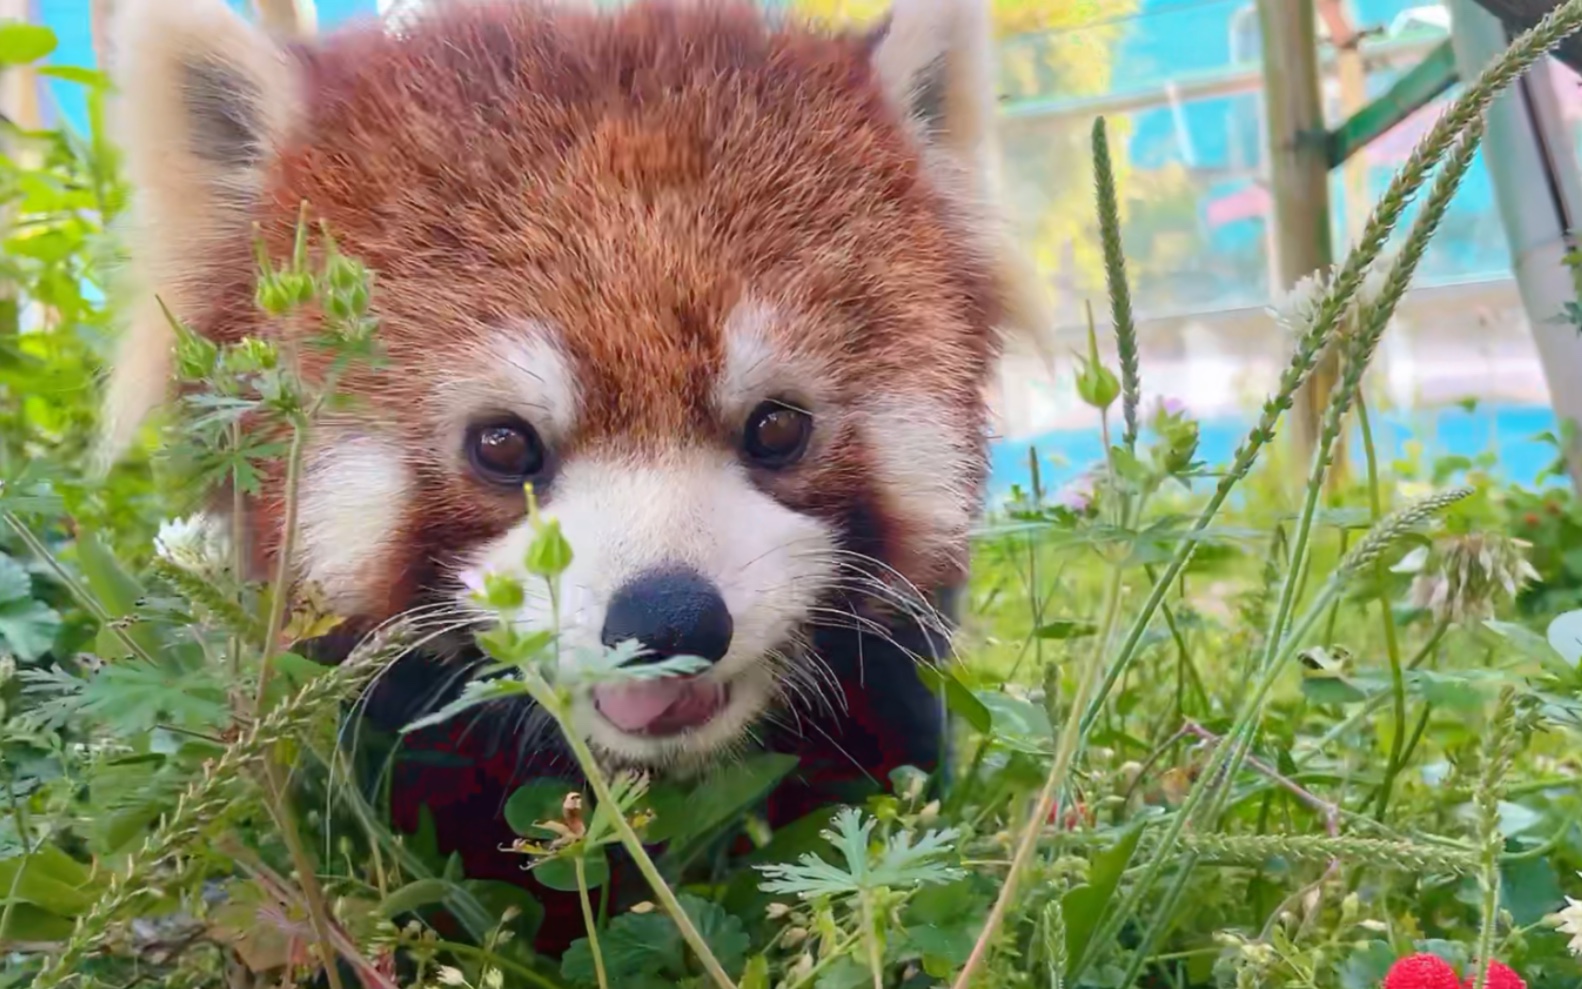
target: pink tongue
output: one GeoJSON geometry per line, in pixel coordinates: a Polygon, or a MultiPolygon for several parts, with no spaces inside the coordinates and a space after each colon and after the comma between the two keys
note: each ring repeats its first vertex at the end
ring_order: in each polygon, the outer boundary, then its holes
{"type": "Polygon", "coordinates": [[[706,723],[723,706],[724,690],[720,685],[692,678],[670,677],[632,683],[601,685],[594,688],[592,697],[599,712],[618,728],[629,733],[655,735],[670,734],[706,723]]]}

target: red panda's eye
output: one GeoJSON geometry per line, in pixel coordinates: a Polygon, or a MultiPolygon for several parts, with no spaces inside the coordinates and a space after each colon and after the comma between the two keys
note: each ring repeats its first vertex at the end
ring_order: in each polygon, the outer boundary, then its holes
{"type": "Polygon", "coordinates": [[[743,448],[748,457],[760,466],[771,467],[784,467],[796,461],[805,452],[812,429],[812,417],[808,413],[777,401],[767,401],[756,407],[748,418],[743,438],[743,448]]]}
{"type": "Polygon", "coordinates": [[[485,479],[495,483],[515,485],[522,483],[542,471],[545,463],[545,452],[537,433],[525,423],[517,419],[474,426],[469,431],[467,437],[467,455],[474,469],[485,479]]]}

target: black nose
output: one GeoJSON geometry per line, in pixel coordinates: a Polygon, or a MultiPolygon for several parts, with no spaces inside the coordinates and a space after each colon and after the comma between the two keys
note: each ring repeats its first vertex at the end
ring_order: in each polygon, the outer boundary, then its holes
{"type": "Polygon", "coordinates": [[[635,639],[648,650],[643,659],[652,662],[680,655],[695,656],[713,662],[722,658],[728,650],[733,634],[733,619],[716,586],[699,574],[682,568],[648,572],[637,577],[618,590],[609,603],[601,637],[606,646],[612,647],[624,641],[635,639]]]}

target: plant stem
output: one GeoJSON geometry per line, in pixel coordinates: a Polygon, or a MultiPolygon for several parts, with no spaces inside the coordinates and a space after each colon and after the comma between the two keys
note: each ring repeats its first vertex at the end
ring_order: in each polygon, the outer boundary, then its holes
{"type": "Polygon", "coordinates": [[[458,942],[440,941],[435,943],[436,948],[454,954],[473,958],[485,964],[521,977],[541,989],[564,989],[561,985],[539,972],[508,958],[474,945],[458,942]]]}
{"type": "MultiPolygon", "coordinates": [[[[244,547],[246,539],[246,527],[244,523],[245,500],[241,477],[241,468],[239,463],[231,472],[231,564],[235,585],[242,594],[244,604],[247,579],[244,557],[244,547]]],[[[243,643],[239,633],[233,633],[230,639],[229,669],[232,680],[231,688],[239,704],[242,695],[236,688],[236,681],[240,678],[243,643]]],[[[233,452],[239,456],[242,448],[242,433],[240,423],[231,423],[230,435],[233,452]]]]}
{"type": "Polygon", "coordinates": [[[586,876],[585,862],[580,854],[572,859],[577,882],[580,900],[594,965],[598,989],[608,989],[608,985],[604,962],[598,939],[597,924],[593,913],[586,876]]]}
{"type": "MultiPolygon", "coordinates": [[[[1395,781],[1403,766],[1407,725],[1406,694],[1401,653],[1397,628],[1389,601],[1382,592],[1387,572],[1381,559],[1374,566],[1376,580],[1382,589],[1378,601],[1391,676],[1391,686],[1394,709],[1394,727],[1389,755],[1374,814],[1381,823],[1385,818],[1395,781]]],[[[1359,388],[1354,399],[1364,450],[1372,522],[1377,523],[1383,514],[1376,449],[1365,397],[1359,388]]]]}
{"type": "Polygon", "coordinates": [[[123,629],[93,593],[77,581],[48,548],[31,531],[21,519],[9,510],[4,510],[0,515],[32,553],[51,570],[54,575],[67,589],[74,599],[94,616],[103,628],[108,629],[115,638],[134,655],[152,665],[157,665],[155,659],[123,629]]]}
{"type": "Polygon", "coordinates": [[[0,945],[5,945],[19,896],[22,881],[33,853],[33,847],[28,836],[26,810],[16,791],[14,776],[8,767],[4,777],[10,800],[10,807],[22,853],[11,882],[4,908],[0,913],[0,945]]]}
{"type": "Polygon", "coordinates": [[[1491,964],[1498,921],[1501,878],[1499,859],[1504,847],[1504,838],[1500,830],[1499,805],[1504,796],[1503,782],[1517,749],[1515,691],[1507,686],[1502,692],[1490,721],[1482,749],[1482,767],[1473,802],[1478,812],[1478,834],[1481,856],[1480,880],[1482,889],[1481,926],[1474,959],[1476,976],[1475,989],[1484,989],[1491,964]]]}
{"type": "Polygon", "coordinates": [[[1008,872],[968,960],[953,983],[953,989],[968,989],[976,972],[984,963],[1015,896],[1020,878],[1035,851],[1040,833],[1063,788],[1082,738],[1082,722],[1074,714],[1084,709],[1095,687],[1108,643],[1115,633],[1123,587],[1123,569],[1118,563],[1113,566],[1106,601],[1102,630],[1079,681],[1078,690],[1063,726],[1053,765],[1035,802],[1032,814],[1023,829],[1008,872]]]}
{"type": "Polygon", "coordinates": [[[273,752],[266,752],[260,761],[264,787],[270,809],[293,862],[308,910],[310,922],[317,937],[320,960],[331,989],[342,989],[337,953],[331,934],[328,910],[317,874],[315,864],[302,841],[288,792],[273,760],[273,752]]]}
{"type": "Polygon", "coordinates": [[[540,701],[556,720],[600,803],[611,808],[611,818],[621,842],[712,980],[719,989],[737,989],[678,901],[619,807],[601,767],[583,738],[572,727],[562,705],[553,697],[548,684],[534,674],[528,674],[529,683],[536,678],[535,693],[541,693],[540,701]]]}
{"type": "Polygon", "coordinates": [[[290,580],[298,513],[298,491],[303,462],[307,425],[301,421],[293,423],[293,434],[288,456],[284,498],[284,508],[275,574],[271,592],[269,616],[255,700],[255,709],[263,710],[266,700],[266,693],[271,679],[273,663],[282,629],[290,591],[290,580]]]}
{"type": "Polygon", "coordinates": [[[785,989],[805,989],[814,984],[818,977],[829,967],[852,951],[860,939],[860,934],[850,938],[827,953],[804,975],[796,982],[789,985],[785,989]]]}
{"type": "Polygon", "coordinates": [[[859,896],[861,919],[863,926],[863,937],[868,949],[868,962],[872,977],[873,989],[883,989],[883,971],[882,958],[871,899],[871,892],[864,890],[859,896]]]}

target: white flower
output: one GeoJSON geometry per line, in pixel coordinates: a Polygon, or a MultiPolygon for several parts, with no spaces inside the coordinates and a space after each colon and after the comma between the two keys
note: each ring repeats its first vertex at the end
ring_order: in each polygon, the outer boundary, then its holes
{"type": "Polygon", "coordinates": [[[222,521],[210,515],[202,514],[163,522],[155,539],[155,550],[159,557],[178,567],[200,575],[212,576],[222,572],[228,564],[230,547],[229,535],[222,521]]]}
{"type": "Polygon", "coordinates": [[[483,974],[481,980],[483,986],[487,989],[502,989],[504,981],[502,971],[497,968],[488,968],[483,974]]]}
{"type": "Polygon", "coordinates": [[[1574,899],[1566,896],[1567,907],[1547,919],[1562,933],[1570,935],[1569,950],[1575,956],[1582,958],[1582,900],[1574,899]]]}
{"type": "Polygon", "coordinates": [[[463,972],[456,968],[447,966],[441,966],[436,973],[436,978],[442,985],[463,987],[469,985],[463,972]]]}
{"type": "MultiPolygon", "coordinates": [[[[1310,330],[1316,322],[1321,305],[1331,291],[1338,268],[1333,266],[1317,270],[1301,278],[1288,290],[1277,295],[1269,309],[1269,313],[1280,327],[1293,334],[1300,335],[1310,330]]],[[[1361,282],[1349,300],[1338,328],[1343,333],[1356,322],[1357,316],[1382,298],[1390,275],[1398,259],[1400,245],[1389,245],[1380,250],[1363,272],[1361,282]]]]}
{"type": "Polygon", "coordinates": [[[1364,273],[1362,281],[1354,300],[1354,307],[1359,310],[1373,306],[1383,297],[1385,288],[1391,273],[1397,264],[1400,248],[1400,244],[1392,244],[1384,247],[1370,263],[1364,273]]]}
{"type": "Polygon", "coordinates": [[[1328,291],[1331,273],[1329,269],[1320,269],[1301,278],[1288,290],[1276,296],[1269,311],[1278,325],[1289,332],[1299,335],[1308,331],[1316,321],[1318,310],[1328,291]]]}

